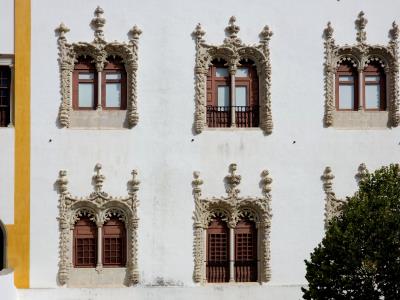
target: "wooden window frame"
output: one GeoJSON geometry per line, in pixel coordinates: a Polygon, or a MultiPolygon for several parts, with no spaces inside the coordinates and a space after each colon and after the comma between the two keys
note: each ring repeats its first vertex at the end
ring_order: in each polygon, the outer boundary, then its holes
{"type": "Polygon", "coordinates": [[[102,109],[107,110],[127,110],[127,73],[124,65],[122,61],[118,61],[117,59],[110,59],[109,57],[108,62],[103,70],[102,75],[101,86],[102,90],[101,95],[101,101],[102,109]],[[107,83],[121,83],[121,103],[120,107],[106,107],[106,87],[107,83]],[[109,74],[121,74],[121,79],[107,79],[105,76],[109,74]]]}
{"type": "Polygon", "coordinates": [[[106,222],[103,226],[102,235],[102,263],[103,267],[111,268],[116,267],[126,267],[126,263],[127,261],[126,257],[127,249],[127,239],[126,228],[124,222],[123,222],[117,218],[111,218],[110,220],[106,222]],[[106,262],[106,239],[108,238],[116,238],[121,239],[121,246],[120,253],[121,259],[120,263],[110,263],[106,262]],[[123,229],[122,230],[122,234],[116,235],[118,234],[106,234],[107,226],[118,226],[123,229]],[[119,224],[117,225],[107,224],[111,222],[115,222],[119,224]]]}
{"type": "Polygon", "coordinates": [[[2,76],[0,79],[5,79],[7,83],[3,86],[0,80],[0,89],[5,91],[6,104],[1,105],[1,102],[0,105],[0,127],[8,127],[11,123],[11,88],[12,74],[10,66],[6,65],[0,65],[0,74],[6,74],[4,78],[2,76]]]}
{"type": "Polygon", "coordinates": [[[212,283],[220,283],[229,282],[230,274],[229,256],[230,250],[230,236],[229,229],[225,221],[220,218],[214,218],[211,222],[206,231],[206,278],[207,282],[212,283]],[[210,261],[211,250],[211,246],[210,235],[214,234],[226,234],[225,251],[226,260],[222,261],[210,261]],[[226,274],[221,274],[220,271],[215,271],[216,275],[212,277],[210,269],[213,264],[220,267],[226,274]],[[212,279],[216,276],[217,277],[222,277],[225,279],[222,281],[216,281],[212,279]]]}
{"type": "Polygon", "coordinates": [[[95,268],[97,264],[98,246],[97,227],[95,223],[87,217],[83,217],[79,220],[78,220],[74,227],[73,234],[73,264],[75,268],[95,268]],[[94,241],[94,243],[93,243],[95,247],[94,252],[93,263],[79,263],[78,248],[78,241],[81,239],[90,239],[94,241]],[[81,235],[77,233],[79,226],[90,226],[92,230],[93,228],[94,234],[92,235],[81,235]],[[79,225],[79,222],[83,222],[81,221],[86,221],[86,222],[91,225],[79,225]]]}
{"type": "Polygon", "coordinates": [[[235,278],[235,282],[257,282],[258,280],[258,232],[256,226],[254,222],[247,219],[242,219],[238,221],[234,230],[234,260],[235,278]],[[240,253],[238,237],[239,234],[252,234],[252,254],[253,258],[250,260],[239,260],[238,257],[239,253],[240,253]],[[251,266],[247,266],[250,270],[251,273],[244,275],[240,272],[237,271],[242,267],[246,268],[246,264],[251,266]],[[242,280],[243,277],[247,277],[251,279],[248,280],[242,280]]]}
{"type": "Polygon", "coordinates": [[[72,100],[73,98],[72,105],[74,110],[96,110],[98,103],[98,73],[96,69],[94,64],[87,59],[82,59],[76,63],[74,68],[73,75],[73,93],[72,100]],[[93,84],[94,91],[93,96],[93,107],[79,107],[79,83],[89,83],[93,84]],[[93,74],[93,79],[79,79],[79,74],[93,74]]]}
{"type": "Polygon", "coordinates": [[[355,68],[350,66],[346,64],[341,64],[338,68],[336,72],[335,79],[335,102],[336,110],[339,111],[357,111],[359,106],[359,90],[358,73],[355,68]],[[351,86],[351,84],[354,88],[354,99],[353,108],[351,109],[341,109],[339,105],[340,100],[339,89],[340,85],[346,85],[351,86]],[[353,81],[340,81],[340,76],[351,76],[353,77],[353,81]]]}
{"type": "Polygon", "coordinates": [[[365,111],[386,111],[387,107],[386,94],[386,75],[384,71],[380,66],[377,66],[373,64],[372,64],[365,66],[363,73],[363,87],[362,85],[363,91],[363,106],[365,111]],[[366,86],[368,85],[379,85],[380,87],[380,99],[379,108],[366,109],[366,86]],[[367,82],[365,78],[369,76],[379,76],[379,82],[367,82]]]}

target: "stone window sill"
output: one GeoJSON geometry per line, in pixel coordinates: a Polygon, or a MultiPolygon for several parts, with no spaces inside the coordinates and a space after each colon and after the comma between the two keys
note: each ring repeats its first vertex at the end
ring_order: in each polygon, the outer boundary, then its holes
{"type": "Polygon", "coordinates": [[[385,129],[389,127],[389,111],[333,111],[333,127],[340,129],[385,129]]]}
{"type": "Polygon", "coordinates": [[[82,110],[78,111],[71,111],[70,117],[71,123],[70,128],[79,129],[128,129],[127,119],[126,121],[127,111],[125,110],[100,110],[86,111],[82,110]]]}

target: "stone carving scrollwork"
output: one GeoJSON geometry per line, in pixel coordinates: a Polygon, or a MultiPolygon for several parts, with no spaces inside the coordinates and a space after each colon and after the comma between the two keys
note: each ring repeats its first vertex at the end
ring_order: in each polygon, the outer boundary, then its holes
{"type": "MultiPolygon", "coordinates": [[[[333,191],[333,180],[335,177],[333,174],[332,170],[329,166],[325,168],[323,175],[322,174],[321,178],[323,182],[323,187],[325,194],[325,216],[324,225],[326,230],[332,218],[340,216],[342,209],[343,205],[345,204],[347,200],[340,199],[336,197],[335,193],[333,191]]],[[[365,179],[369,172],[365,164],[366,163],[361,163],[358,168],[358,170],[355,176],[358,184],[365,179]]]]}
{"type": "Polygon", "coordinates": [[[334,29],[329,21],[324,31],[324,47],[325,51],[324,74],[325,106],[324,123],[326,127],[335,126],[334,114],[335,110],[335,75],[338,65],[344,61],[349,61],[361,72],[372,60],[378,60],[384,68],[388,84],[388,101],[387,105],[389,114],[388,126],[395,127],[399,126],[399,89],[398,85],[399,77],[399,62],[398,57],[399,47],[398,43],[399,37],[399,27],[394,21],[389,34],[390,39],[388,45],[371,45],[367,43],[366,26],[368,22],[363,12],[360,12],[355,22],[357,30],[356,37],[356,44],[340,46],[336,44],[333,35],[334,29]]]}
{"type": "Polygon", "coordinates": [[[193,33],[195,39],[196,45],[195,80],[195,115],[194,128],[197,133],[201,133],[206,126],[206,83],[208,69],[214,59],[223,59],[227,61],[227,65],[231,74],[235,74],[238,66],[241,59],[250,59],[255,62],[259,79],[260,124],[260,128],[267,134],[271,134],[273,128],[271,104],[271,70],[269,42],[273,33],[268,26],[264,27],[260,34],[260,43],[257,45],[245,45],[238,36],[240,28],[236,23],[236,19],[233,15],[229,21],[228,25],[225,29],[227,36],[224,40],[222,45],[217,46],[207,44],[204,39],[205,32],[200,24],[197,25],[193,33]]]}
{"type": "MultiPolygon", "coordinates": [[[[93,18],[91,24],[94,31],[94,40],[91,42],[86,42],[68,43],[65,35],[70,31],[63,22],[56,30],[58,34],[58,42],[61,88],[61,103],[59,113],[59,123],[64,127],[70,127],[71,123],[70,118],[72,107],[72,72],[79,56],[87,56],[91,57],[96,66],[98,72],[102,71],[107,61],[107,56],[118,56],[122,58],[127,74],[127,103],[128,103],[126,119],[129,129],[136,125],[138,121],[137,102],[137,80],[138,58],[138,47],[139,37],[142,32],[136,25],[129,31],[130,39],[129,43],[121,42],[106,42],[103,29],[106,21],[103,16],[104,10],[98,6],[95,11],[95,18],[93,18]]],[[[101,105],[96,108],[101,111],[101,105]]]]}
{"type": "Polygon", "coordinates": [[[77,220],[83,216],[87,216],[100,227],[112,217],[116,217],[124,222],[127,230],[127,240],[128,248],[126,270],[126,282],[128,285],[137,284],[139,281],[139,276],[137,258],[137,236],[138,222],[137,209],[139,202],[137,198],[137,194],[139,183],[136,170],[132,171],[132,180],[128,181],[129,187],[129,195],[126,197],[114,197],[110,196],[102,190],[103,184],[105,177],[101,172],[102,167],[101,164],[96,164],[95,173],[93,177],[94,190],[88,197],[78,197],[72,196],[68,190],[68,186],[67,171],[61,170],[57,181],[59,196],[59,217],[58,217],[60,233],[59,244],[59,254],[60,258],[59,263],[58,279],[60,285],[64,285],[68,284],[70,269],[73,268],[71,253],[72,253],[72,246],[71,233],[77,220]]]}
{"type": "Polygon", "coordinates": [[[241,176],[236,174],[237,168],[236,164],[229,165],[229,175],[225,176],[226,182],[226,187],[227,197],[221,197],[203,198],[201,188],[203,182],[198,171],[193,173],[194,178],[192,182],[193,192],[195,207],[193,215],[194,225],[194,242],[193,246],[194,258],[194,273],[193,278],[196,283],[206,283],[206,278],[204,262],[206,253],[204,253],[205,246],[204,233],[213,217],[219,216],[227,222],[229,228],[235,228],[237,223],[241,218],[246,217],[255,222],[259,231],[260,245],[259,252],[260,268],[261,266],[259,282],[267,282],[271,279],[270,260],[270,231],[272,214],[271,207],[271,185],[272,181],[268,171],[264,170],[261,175],[262,197],[244,197],[239,195],[241,191],[236,187],[240,184],[241,176]]]}

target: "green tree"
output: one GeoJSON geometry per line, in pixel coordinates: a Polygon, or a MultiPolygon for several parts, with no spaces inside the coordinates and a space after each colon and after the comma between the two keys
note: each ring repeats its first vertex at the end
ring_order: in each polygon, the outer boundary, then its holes
{"type": "Polygon", "coordinates": [[[328,227],[324,238],[311,254],[310,260],[306,260],[306,278],[308,282],[308,287],[302,289],[304,299],[363,299],[367,300],[382,299],[400,299],[400,165],[391,165],[379,169],[371,174],[367,174],[360,183],[359,191],[344,204],[341,216],[333,219],[328,227]]]}

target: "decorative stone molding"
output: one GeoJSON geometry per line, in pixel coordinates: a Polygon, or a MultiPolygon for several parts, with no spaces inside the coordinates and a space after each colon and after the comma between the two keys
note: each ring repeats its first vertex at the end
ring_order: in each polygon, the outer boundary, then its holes
{"type": "Polygon", "coordinates": [[[352,127],[358,123],[365,123],[367,127],[387,126],[396,127],[399,125],[399,89],[398,85],[399,75],[399,62],[398,58],[399,52],[399,27],[394,21],[389,32],[390,39],[388,45],[373,45],[367,44],[367,38],[365,28],[368,22],[361,11],[355,23],[357,29],[356,40],[357,44],[340,46],[335,44],[333,36],[334,29],[329,21],[324,31],[324,38],[325,58],[324,69],[325,109],[324,122],[325,126],[352,127]],[[335,108],[335,75],[337,68],[342,61],[350,61],[360,72],[372,61],[378,61],[382,66],[386,74],[387,82],[387,97],[388,101],[387,105],[389,113],[379,112],[386,119],[376,122],[369,122],[369,119],[379,117],[375,111],[375,113],[361,111],[355,112],[338,112],[335,108]],[[351,120],[343,121],[343,117],[335,115],[339,114],[346,114],[348,119],[354,119],[357,123],[353,124],[351,120]]]}
{"type": "MultiPolygon", "coordinates": [[[[323,175],[322,174],[321,178],[323,182],[323,188],[326,196],[325,199],[325,229],[327,229],[329,223],[332,218],[340,216],[342,207],[346,202],[348,200],[338,199],[333,191],[333,180],[335,177],[332,172],[331,168],[329,166],[325,168],[323,175]]],[[[361,163],[358,168],[358,170],[355,176],[358,184],[363,180],[364,180],[369,173],[365,163],[361,163]]]]}
{"type": "Polygon", "coordinates": [[[260,44],[256,45],[245,45],[237,35],[240,29],[239,25],[235,25],[236,19],[233,15],[229,20],[229,24],[225,29],[227,36],[224,40],[222,45],[217,46],[207,44],[203,38],[205,33],[200,24],[197,25],[193,34],[196,41],[195,87],[195,117],[194,128],[197,133],[201,133],[206,126],[206,82],[208,69],[214,59],[225,59],[231,75],[235,75],[240,59],[250,59],[255,62],[259,79],[260,124],[260,128],[267,134],[272,133],[273,125],[271,107],[271,69],[269,43],[272,33],[268,26],[264,27],[260,34],[260,44]]]}
{"type": "MultiPolygon", "coordinates": [[[[138,58],[138,47],[139,37],[142,32],[136,25],[129,31],[130,39],[129,43],[109,42],[105,40],[103,29],[106,21],[103,17],[104,10],[98,6],[95,11],[95,18],[91,20],[91,25],[94,30],[94,39],[91,43],[87,42],[68,43],[65,34],[70,31],[63,22],[56,30],[58,37],[59,61],[61,76],[61,93],[62,99],[59,112],[59,121],[62,127],[71,127],[72,97],[72,74],[76,60],[80,56],[88,56],[92,58],[98,72],[102,71],[107,61],[107,56],[118,56],[122,58],[127,74],[127,103],[126,122],[128,127],[131,128],[136,125],[138,121],[137,102],[137,80],[138,58]]],[[[96,109],[101,111],[101,105],[96,109]]]]}
{"type": "MultiPolygon", "coordinates": [[[[124,283],[128,285],[139,283],[139,276],[137,258],[137,233],[138,223],[137,208],[139,204],[137,197],[137,192],[139,188],[139,183],[136,170],[132,170],[132,179],[128,182],[129,190],[127,197],[112,197],[102,190],[105,177],[101,172],[102,164],[97,164],[95,168],[96,172],[93,177],[94,191],[89,196],[83,197],[76,197],[71,195],[68,190],[68,186],[67,171],[61,170],[57,181],[59,196],[59,218],[58,216],[60,234],[59,243],[59,256],[60,254],[58,279],[61,286],[69,283],[71,270],[79,270],[78,268],[74,268],[72,262],[72,234],[75,223],[83,216],[88,216],[100,227],[113,216],[116,216],[125,223],[127,235],[127,258],[126,271],[124,283]]],[[[96,270],[101,273],[102,269],[101,260],[99,259],[96,270]]]]}
{"type": "Polygon", "coordinates": [[[262,197],[245,197],[239,196],[240,190],[236,187],[240,184],[241,176],[236,174],[237,164],[230,164],[230,174],[225,177],[227,197],[222,197],[202,198],[202,193],[201,186],[203,182],[198,171],[194,172],[194,179],[192,183],[195,208],[193,216],[194,224],[194,273],[193,278],[196,283],[206,283],[205,262],[206,258],[205,247],[205,233],[213,217],[220,216],[227,222],[229,228],[233,229],[242,216],[248,217],[255,222],[258,230],[259,249],[259,262],[258,269],[259,271],[258,282],[269,282],[271,275],[270,264],[270,231],[272,214],[271,209],[271,186],[272,180],[267,170],[264,170],[261,174],[262,197]]]}

